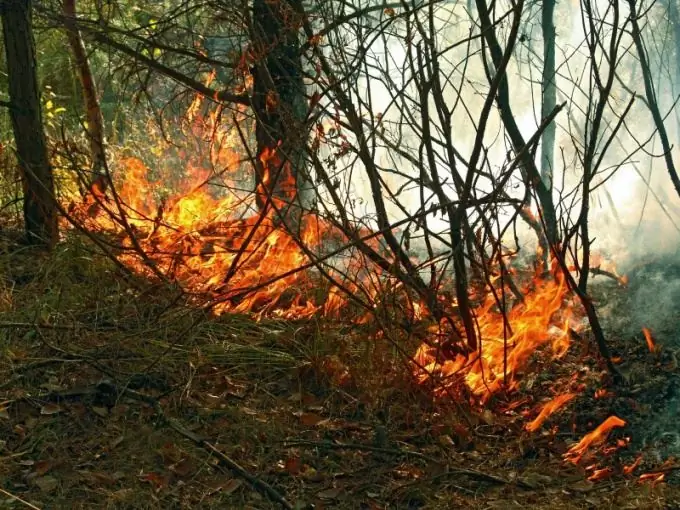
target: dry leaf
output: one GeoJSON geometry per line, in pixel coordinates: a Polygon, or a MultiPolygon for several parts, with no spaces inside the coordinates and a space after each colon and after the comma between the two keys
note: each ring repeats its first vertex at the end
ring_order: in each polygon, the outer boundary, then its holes
{"type": "Polygon", "coordinates": [[[51,476],[47,476],[43,477],[37,478],[34,481],[35,485],[43,492],[51,492],[55,490],[58,486],[58,480],[51,476]]]}
{"type": "Polygon", "coordinates": [[[300,421],[302,425],[307,426],[315,426],[324,421],[325,419],[321,416],[315,413],[305,412],[300,415],[300,421]]]}
{"type": "Polygon", "coordinates": [[[302,465],[299,457],[288,457],[285,462],[285,471],[294,476],[299,474],[301,471],[302,465]]]}
{"type": "Polygon", "coordinates": [[[441,446],[448,447],[454,446],[454,442],[452,438],[448,435],[445,434],[440,436],[439,437],[438,439],[441,446]]]}
{"type": "Polygon", "coordinates": [[[110,442],[110,446],[112,449],[116,447],[122,443],[124,439],[124,436],[120,436],[110,442]]]}
{"type": "Polygon", "coordinates": [[[52,403],[48,403],[43,406],[42,407],[40,413],[42,415],[53,415],[62,412],[63,410],[59,405],[52,403]]]}
{"type": "Polygon", "coordinates": [[[109,413],[108,409],[105,407],[98,407],[94,406],[90,408],[95,414],[99,416],[104,418],[108,417],[109,413]]]}
{"type": "Polygon", "coordinates": [[[0,419],[5,419],[9,420],[10,418],[10,416],[6,407],[2,407],[4,408],[0,408],[0,419]]]}
{"type": "Polygon", "coordinates": [[[169,469],[179,476],[181,477],[185,477],[191,474],[194,470],[194,466],[192,461],[187,458],[183,458],[178,462],[170,466],[169,469]]]}
{"type": "Polygon", "coordinates": [[[37,476],[42,476],[52,469],[53,463],[49,461],[43,460],[39,460],[34,465],[34,471],[37,476]]]}
{"type": "Polygon", "coordinates": [[[221,488],[222,492],[226,494],[230,494],[234,492],[238,489],[243,485],[243,481],[239,479],[233,478],[224,484],[221,488]]]}
{"type": "Polygon", "coordinates": [[[317,494],[318,497],[324,499],[337,499],[340,495],[342,493],[342,489],[340,488],[331,488],[322,491],[318,493],[317,494]]]}

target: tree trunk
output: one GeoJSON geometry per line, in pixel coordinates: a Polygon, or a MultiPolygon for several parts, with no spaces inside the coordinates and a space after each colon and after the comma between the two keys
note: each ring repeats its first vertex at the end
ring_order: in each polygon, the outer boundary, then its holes
{"type": "Polygon", "coordinates": [[[88,184],[92,186],[97,186],[101,192],[107,187],[107,180],[105,142],[102,111],[99,104],[95,81],[89,65],[85,46],[76,24],[76,7],[75,0],[63,0],[63,11],[66,19],[65,23],[68,41],[74,58],[76,71],[80,81],[86,110],[87,134],[90,146],[92,169],[92,174],[88,184]]]}
{"type": "Polygon", "coordinates": [[[58,239],[56,206],[54,199],[54,186],[52,170],[48,156],[45,136],[42,122],[32,26],[32,8],[30,0],[5,0],[1,5],[3,32],[9,80],[10,112],[15,138],[24,194],[24,214],[27,242],[50,249],[58,239]]]}
{"type": "MultiPolygon", "coordinates": [[[[555,41],[556,35],[554,23],[554,16],[555,0],[544,0],[542,7],[542,22],[544,63],[542,73],[542,102],[541,115],[543,120],[552,113],[556,105],[555,60],[555,41]]],[[[553,178],[554,150],[556,131],[554,122],[546,126],[541,143],[541,176],[546,187],[551,191],[553,186],[553,178]]]]}
{"type": "Polygon", "coordinates": [[[257,144],[256,165],[257,203],[262,210],[273,206],[278,212],[278,218],[291,227],[296,227],[304,203],[303,198],[306,170],[306,147],[308,131],[305,124],[308,108],[303,80],[299,36],[300,14],[295,11],[290,0],[253,0],[253,26],[252,43],[255,59],[253,70],[254,86],[252,105],[256,118],[256,140],[257,144]]]}

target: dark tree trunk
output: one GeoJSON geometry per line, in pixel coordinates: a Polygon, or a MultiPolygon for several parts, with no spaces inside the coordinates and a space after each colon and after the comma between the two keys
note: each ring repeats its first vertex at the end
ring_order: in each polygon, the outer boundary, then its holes
{"type": "Polygon", "coordinates": [[[106,163],[105,142],[102,113],[99,102],[94,78],[88,61],[86,49],[79,30],[76,24],[76,0],[64,0],[63,9],[68,41],[74,58],[75,70],[80,80],[86,112],[87,126],[87,134],[90,146],[92,165],[92,174],[87,185],[97,186],[101,192],[107,187],[108,179],[106,169],[106,163]]]}
{"type": "Polygon", "coordinates": [[[15,138],[24,194],[24,215],[27,240],[30,244],[51,248],[57,241],[57,220],[52,169],[49,162],[41,114],[34,44],[32,30],[32,8],[30,0],[6,0],[0,4],[9,83],[10,112],[15,138]]]}
{"type": "Polygon", "coordinates": [[[302,191],[305,183],[307,130],[305,123],[308,108],[302,74],[302,63],[299,38],[300,16],[289,0],[253,0],[253,24],[252,45],[256,60],[253,68],[254,86],[252,104],[256,118],[256,138],[257,146],[256,177],[258,196],[258,205],[262,210],[270,204],[280,212],[280,219],[290,226],[297,224],[303,203],[302,191]]]}

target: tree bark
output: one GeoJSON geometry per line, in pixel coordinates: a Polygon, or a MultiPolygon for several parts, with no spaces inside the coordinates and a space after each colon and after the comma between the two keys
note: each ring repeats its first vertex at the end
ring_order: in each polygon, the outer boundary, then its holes
{"type": "Polygon", "coordinates": [[[43,128],[37,76],[35,50],[32,29],[32,6],[30,0],[5,0],[0,6],[2,17],[3,33],[9,79],[10,112],[16,144],[24,195],[23,208],[27,243],[47,248],[52,248],[58,238],[56,207],[54,199],[54,185],[52,169],[48,157],[46,140],[43,128]]]}
{"type": "MultiPolygon", "coordinates": [[[[554,21],[555,0],[544,0],[542,7],[543,52],[544,62],[542,73],[542,96],[541,115],[543,119],[552,113],[556,105],[555,60],[555,43],[556,35],[554,21]]],[[[556,127],[554,123],[550,123],[546,128],[543,135],[541,146],[541,176],[547,189],[552,190],[553,182],[554,149],[556,132],[556,127]]]]}
{"type": "Polygon", "coordinates": [[[89,142],[91,155],[92,173],[89,184],[98,187],[101,192],[107,187],[108,181],[106,166],[105,140],[103,124],[103,117],[98,98],[95,80],[90,68],[84,43],[76,24],[76,0],[63,0],[63,8],[67,37],[74,58],[76,71],[80,81],[86,110],[87,129],[86,129],[89,142]]]}
{"type": "Polygon", "coordinates": [[[252,45],[256,60],[252,70],[254,79],[252,105],[256,119],[256,177],[258,206],[263,210],[272,204],[278,210],[280,218],[290,227],[297,224],[303,203],[303,193],[306,171],[306,148],[308,131],[305,125],[308,107],[303,80],[299,33],[301,22],[300,13],[295,10],[290,0],[253,0],[252,45]]]}

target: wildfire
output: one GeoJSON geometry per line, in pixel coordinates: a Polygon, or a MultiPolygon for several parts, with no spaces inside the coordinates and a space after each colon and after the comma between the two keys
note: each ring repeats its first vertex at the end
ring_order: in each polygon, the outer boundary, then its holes
{"type": "Polygon", "coordinates": [[[625,421],[615,416],[610,416],[594,430],[586,435],[576,444],[571,447],[563,456],[565,460],[574,464],[578,464],[590,448],[601,444],[605,442],[611,430],[618,427],[622,427],[626,425],[625,421]]]}
{"type": "Polygon", "coordinates": [[[656,345],[651,333],[651,332],[648,328],[644,327],[642,329],[648,348],[651,353],[655,353],[656,351],[656,345]]]}
{"type": "MultiPolygon", "coordinates": [[[[482,340],[480,349],[469,358],[461,354],[442,360],[441,348],[423,344],[416,353],[415,360],[418,366],[416,373],[421,383],[435,376],[442,390],[462,379],[473,394],[485,400],[501,388],[515,389],[518,383],[516,377],[527,365],[532,354],[545,345],[550,345],[555,357],[562,357],[570,346],[569,328],[574,319],[570,303],[566,300],[567,286],[563,279],[547,280],[536,278],[526,290],[524,302],[514,307],[507,315],[507,321],[494,309],[497,303],[493,296],[488,296],[482,306],[476,312],[476,320],[482,340]]],[[[445,330],[443,325],[438,329],[445,330]]]]}
{"type": "MultiPolygon", "coordinates": [[[[232,148],[239,143],[238,138],[221,125],[214,116],[205,118],[198,114],[200,103],[194,100],[184,120],[193,136],[209,133],[211,146],[208,164],[197,156],[189,160],[175,193],[163,199],[156,190],[163,189],[164,180],[152,178],[153,173],[139,158],[120,158],[117,174],[123,177],[117,183],[115,196],[105,195],[95,188],[82,204],[70,208],[72,215],[92,232],[107,232],[115,236],[121,247],[118,260],[140,274],[163,277],[180,283],[189,295],[209,301],[215,314],[233,312],[277,315],[288,318],[308,317],[316,313],[335,314],[348,302],[347,296],[335,288],[319,291],[321,279],[302,269],[314,266],[311,254],[322,253],[322,247],[329,242],[343,243],[347,241],[339,231],[315,215],[302,216],[297,233],[281,227],[278,214],[294,200],[295,182],[289,164],[282,161],[276,148],[265,150],[259,157],[263,175],[255,193],[218,192],[206,184],[215,176],[214,168],[223,169],[219,177],[228,182],[227,190],[239,189],[238,174],[242,171],[240,157],[232,148]],[[257,195],[263,198],[264,207],[257,205],[257,195]],[[271,187],[276,194],[267,191],[271,187]]],[[[344,274],[324,265],[325,272],[341,283],[345,291],[356,292],[359,279],[370,289],[370,280],[380,276],[380,270],[367,270],[368,264],[353,251],[344,260],[344,274]]]]}
{"type": "Polygon", "coordinates": [[[537,417],[525,426],[526,430],[530,432],[534,432],[540,428],[547,418],[562,408],[577,395],[573,393],[567,393],[558,396],[544,405],[537,417]]]}

